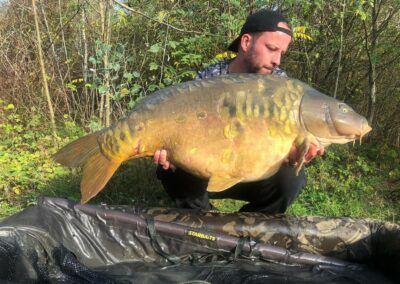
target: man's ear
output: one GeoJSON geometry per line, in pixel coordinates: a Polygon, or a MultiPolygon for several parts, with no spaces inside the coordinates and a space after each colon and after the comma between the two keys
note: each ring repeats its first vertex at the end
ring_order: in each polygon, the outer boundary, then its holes
{"type": "Polygon", "coordinates": [[[248,51],[252,43],[252,35],[247,33],[243,34],[240,41],[240,45],[241,49],[245,52],[248,51]]]}

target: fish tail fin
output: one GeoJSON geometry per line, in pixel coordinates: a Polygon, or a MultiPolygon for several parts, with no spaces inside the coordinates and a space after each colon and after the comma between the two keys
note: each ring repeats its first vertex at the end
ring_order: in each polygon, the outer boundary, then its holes
{"type": "Polygon", "coordinates": [[[100,148],[97,140],[102,131],[97,131],[97,132],[90,134],[70,143],[58,151],[53,157],[55,161],[63,165],[71,167],[83,167],[83,176],[81,182],[81,202],[85,203],[101,191],[122,162],[122,160],[112,160],[105,157],[100,150],[100,148]]]}
{"type": "Polygon", "coordinates": [[[80,167],[84,165],[87,159],[95,153],[100,152],[99,146],[97,140],[98,137],[101,133],[101,131],[98,131],[91,134],[85,136],[68,144],[62,148],[55,154],[53,155],[53,159],[57,162],[65,166],[72,167],[80,167]]]}
{"type": "Polygon", "coordinates": [[[99,151],[88,158],[83,167],[83,176],[81,182],[81,203],[85,203],[98,194],[104,187],[111,177],[122,163],[122,161],[116,160],[109,160],[99,151]]]}

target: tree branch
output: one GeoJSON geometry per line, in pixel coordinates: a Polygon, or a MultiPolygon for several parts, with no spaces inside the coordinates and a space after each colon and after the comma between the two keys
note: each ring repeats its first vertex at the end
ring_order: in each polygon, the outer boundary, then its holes
{"type": "Polygon", "coordinates": [[[167,26],[172,29],[176,30],[180,32],[191,33],[200,34],[204,34],[203,32],[195,31],[190,31],[181,29],[171,25],[167,23],[153,18],[139,11],[135,10],[132,8],[116,0],[113,0],[113,2],[130,11],[138,14],[148,19],[159,23],[167,26]]]}

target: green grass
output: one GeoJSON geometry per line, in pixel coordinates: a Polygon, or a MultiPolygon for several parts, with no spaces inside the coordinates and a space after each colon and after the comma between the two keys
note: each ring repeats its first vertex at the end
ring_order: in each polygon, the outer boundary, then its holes
{"type": "Polygon", "coordinates": [[[318,215],[339,217],[344,216],[360,218],[371,218],[399,222],[400,218],[400,184],[391,184],[392,176],[400,176],[399,161],[399,149],[394,149],[384,145],[370,143],[361,146],[341,145],[335,145],[328,148],[324,157],[320,158],[307,168],[308,185],[290,209],[288,213],[299,215],[318,215]]]}
{"type": "MultiPolygon", "coordinates": [[[[400,182],[391,182],[400,177],[400,150],[382,143],[369,143],[361,146],[339,145],[329,147],[324,156],[313,161],[306,169],[308,180],[307,186],[287,213],[293,215],[313,215],[337,217],[345,216],[357,218],[370,218],[400,223],[400,182]]],[[[0,143],[0,219],[13,214],[35,203],[39,196],[51,196],[79,200],[80,170],[61,167],[52,161],[51,156],[63,145],[83,135],[85,131],[67,119],[59,126],[59,138],[54,139],[47,129],[43,129],[43,120],[37,116],[25,121],[12,109],[6,109],[0,116],[0,132],[2,136],[0,143]]],[[[150,207],[174,207],[155,175],[155,166],[150,159],[140,159],[124,163],[103,190],[89,203],[96,204],[102,203],[150,207]]],[[[223,212],[235,212],[245,203],[243,201],[227,200],[212,200],[213,205],[223,212]]]]}

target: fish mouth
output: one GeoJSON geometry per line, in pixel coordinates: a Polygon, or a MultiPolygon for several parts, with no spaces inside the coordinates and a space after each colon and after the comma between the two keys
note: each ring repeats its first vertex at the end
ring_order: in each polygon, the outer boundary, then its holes
{"type": "Polygon", "coordinates": [[[330,126],[332,126],[335,130],[333,134],[331,130],[330,132],[330,137],[326,138],[320,137],[316,137],[319,142],[323,145],[328,145],[332,143],[340,144],[344,144],[350,142],[360,141],[360,145],[362,142],[362,140],[366,134],[367,134],[373,129],[367,124],[369,123],[363,123],[361,127],[358,129],[353,130],[353,133],[349,134],[342,134],[340,127],[335,127],[334,124],[330,126]]]}
{"type": "Polygon", "coordinates": [[[362,128],[359,134],[358,135],[360,142],[361,143],[363,137],[371,131],[372,129],[369,125],[368,123],[365,124],[364,125],[363,123],[362,128]]]}
{"type": "Polygon", "coordinates": [[[352,141],[359,140],[360,142],[361,143],[364,136],[372,130],[367,121],[364,117],[354,125],[359,125],[359,127],[350,126],[346,124],[340,124],[336,122],[332,121],[333,127],[335,128],[335,132],[341,135],[337,138],[347,139],[348,142],[352,141]]]}

